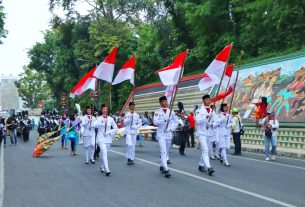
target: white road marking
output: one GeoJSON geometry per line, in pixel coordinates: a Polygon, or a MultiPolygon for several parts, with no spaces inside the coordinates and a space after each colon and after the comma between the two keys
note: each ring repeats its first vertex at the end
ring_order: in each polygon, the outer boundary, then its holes
{"type": "Polygon", "coordinates": [[[251,160],[254,161],[263,163],[276,165],[281,166],[289,167],[297,169],[305,170],[305,168],[303,167],[296,166],[292,165],[277,163],[276,161],[269,161],[259,160],[257,159],[244,157],[240,156],[229,155],[227,156],[235,157],[241,159],[251,160]]]}
{"type": "MultiPolygon", "coordinates": [[[[285,159],[299,161],[305,162],[305,160],[300,158],[299,159],[297,158],[293,158],[281,156],[278,158],[283,159],[285,159]]],[[[264,156],[266,155],[252,152],[248,152],[244,151],[242,152],[248,154],[253,154],[261,156],[265,157],[264,156]]]]}
{"type": "Polygon", "coordinates": [[[3,207],[4,191],[4,149],[3,144],[4,146],[3,142],[1,145],[0,160],[0,207],[3,207]]]}
{"type": "MultiPolygon", "coordinates": [[[[207,178],[202,177],[183,171],[172,168],[169,168],[170,170],[180,174],[184,175],[200,180],[219,186],[245,194],[251,196],[270,202],[276,204],[287,207],[294,207],[294,205],[283,202],[269,197],[265,196],[249,191],[245,190],[232,186],[219,182],[207,179],[207,178]]],[[[141,158],[135,158],[135,159],[146,163],[152,165],[159,167],[159,164],[154,162],[149,161],[141,158]]],[[[125,154],[114,150],[109,150],[112,152],[121,155],[125,156],[125,154]]]]}
{"type": "MultiPolygon", "coordinates": [[[[244,156],[240,156],[226,155],[228,156],[241,159],[250,160],[263,163],[267,164],[271,164],[281,166],[293,168],[303,170],[305,170],[305,167],[302,167],[291,165],[279,163],[275,161],[267,161],[258,159],[243,157],[244,156]]],[[[188,148],[186,149],[188,150],[199,151],[198,149],[188,148]]],[[[147,141],[150,143],[156,144],[158,143],[147,141]]],[[[284,158],[282,157],[281,157],[279,158],[284,158]]],[[[302,160],[301,160],[299,161],[304,161],[302,160]]]]}

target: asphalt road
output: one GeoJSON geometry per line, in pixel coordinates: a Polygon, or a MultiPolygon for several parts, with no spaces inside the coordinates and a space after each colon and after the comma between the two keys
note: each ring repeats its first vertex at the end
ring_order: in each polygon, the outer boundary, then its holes
{"type": "Polygon", "coordinates": [[[135,165],[131,166],[126,165],[124,140],[113,143],[108,157],[110,169],[112,173],[110,178],[99,172],[100,160],[96,164],[85,165],[83,145],[78,146],[78,156],[71,157],[69,151],[60,148],[60,142],[56,143],[40,158],[31,157],[34,145],[34,133],[31,134],[30,142],[24,143],[20,140],[17,146],[8,144],[4,149],[4,185],[0,182],[0,192],[3,185],[4,191],[3,207],[43,207],[55,206],[59,207],[116,206],[132,207],[137,206],[211,206],[215,207],[244,206],[305,206],[305,160],[279,158],[273,162],[266,162],[263,155],[246,153],[241,156],[229,156],[230,168],[224,166],[217,161],[211,161],[216,173],[211,177],[198,171],[198,163],[201,151],[190,149],[186,149],[186,156],[180,156],[177,149],[171,149],[171,160],[170,171],[173,176],[167,180],[159,171],[159,151],[158,144],[153,142],[144,142],[144,148],[137,147],[135,165]]]}

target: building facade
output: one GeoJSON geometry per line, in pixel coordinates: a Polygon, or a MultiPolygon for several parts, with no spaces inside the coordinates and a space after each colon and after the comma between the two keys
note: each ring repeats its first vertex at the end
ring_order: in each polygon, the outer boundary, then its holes
{"type": "Polygon", "coordinates": [[[20,109],[20,99],[17,87],[15,85],[15,81],[16,81],[20,78],[17,76],[6,76],[2,75],[1,77],[0,88],[0,110],[5,110],[9,111],[12,110],[19,111],[20,109]]]}

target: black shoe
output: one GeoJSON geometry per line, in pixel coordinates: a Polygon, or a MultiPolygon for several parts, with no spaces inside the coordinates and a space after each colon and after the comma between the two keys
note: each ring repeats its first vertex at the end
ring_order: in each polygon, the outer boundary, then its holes
{"type": "Polygon", "coordinates": [[[128,158],[127,165],[131,165],[131,160],[129,159],[128,158]]]}
{"type": "Polygon", "coordinates": [[[160,172],[164,173],[162,172],[164,172],[164,167],[162,166],[160,166],[160,172]]]}
{"type": "Polygon", "coordinates": [[[132,166],[133,165],[135,164],[134,161],[134,160],[130,160],[132,166]]]}
{"type": "Polygon", "coordinates": [[[89,164],[89,161],[85,161],[85,164],[89,164]]]}
{"type": "Polygon", "coordinates": [[[95,164],[95,160],[90,159],[90,163],[95,164]]]}
{"type": "Polygon", "coordinates": [[[218,160],[221,162],[219,163],[223,163],[223,160],[222,159],[218,160]]]}
{"type": "Polygon", "coordinates": [[[211,176],[212,176],[212,175],[215,171],[213,170],[215,169],[209,168],[207,170],[208,175],[211,176]]]}
{"type": "Polygon", "coordinates": [[[200,172],[206,172],[205,168],[203,166],[199,166],[198,169],[200,172]]]}
{"type": "Polygon", "coordinates": [[[170,160],[167,160],[167,164],[171,164],[170,160]]]}
{"type": "Polygon", "coordinates": [[[168,170],[166,171],[164,171],[165,176],[166,178],[170,178],[171,175],[168,170]]]}
{"type": "Polygon", "coordinates": [[[104,168],[100,168],[100,172],[103,173],[105,173],[105,169],[104,168]]]}
{"type": "Polygon", "coordinates": [[[110,176],[111,172],[109,170],[107,173],[106,171],[106,176],[110,176]]]}

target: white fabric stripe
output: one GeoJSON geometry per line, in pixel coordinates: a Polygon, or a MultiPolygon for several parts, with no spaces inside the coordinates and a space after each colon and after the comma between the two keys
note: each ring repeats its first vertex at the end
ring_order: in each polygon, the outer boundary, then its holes
{"type": "Polygon", "coordinates": [[[181,70],[181,67],[178,68],[167,70],[162,71],[158,73],[162,83],[164,83],[162,84],[166,86],[173,85],[177,85],[178,83],[181,70]]]}
{"type": "Polygon", "coordinates": [[[104,80],[110,83],[112,83],[114,70],[114,64],[110,64],[108,63],[102,62],[96,69],[93,75],[94,76],[99,79],[104,80]]]}
{"type": "Polygon", "coordinates": [[[113,85],[115,85],[122,82],[126,80],[130,80],[130,82],[133,86],[134,84],[134,69],[132,68],[128,68],[126,69],[121,69],[115,78],[115,79],[112,84],[113,85]]]}

